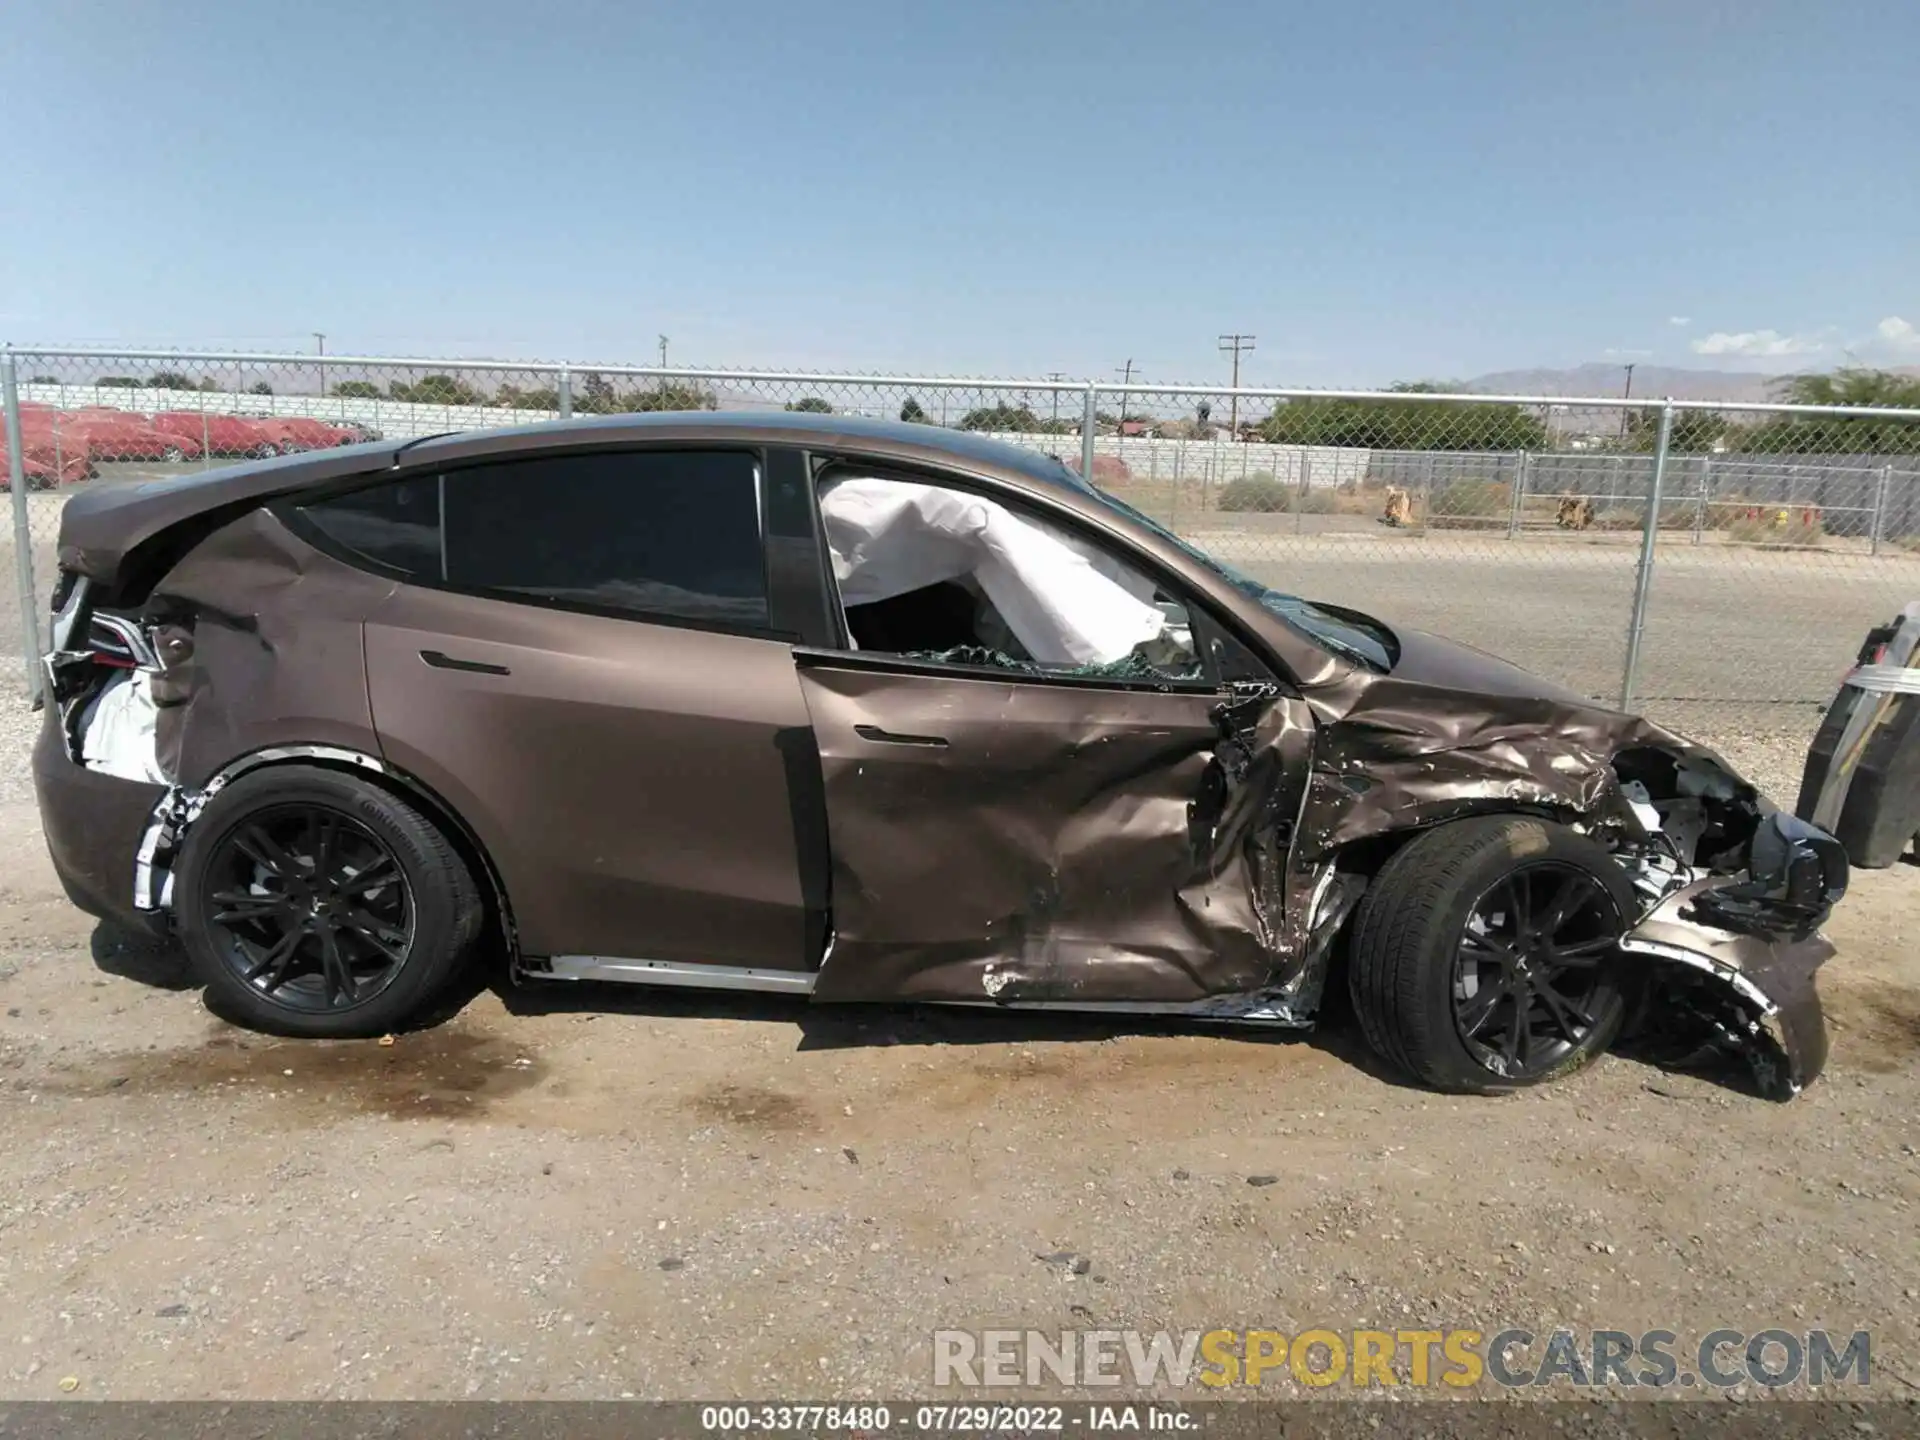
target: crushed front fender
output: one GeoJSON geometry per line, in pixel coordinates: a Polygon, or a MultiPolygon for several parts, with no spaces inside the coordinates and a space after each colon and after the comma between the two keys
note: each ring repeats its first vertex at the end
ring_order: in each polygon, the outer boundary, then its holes
{"type": "Polygon", "coordinates": [[[1708,922],[1700,902],[1732,882],[1717,877],[1684,886],[1655,905],[1620,943],[1622,952],[1655,962],[1647,1017],[1650,1028],[1676,1033],[1705,1030],[1716,1045],[1744,1058],[1761,1093],[1777,1101],[1792,1098],[1821,1073],[1828,1054],[1828,1039],[1814,975],[1836,951],[1819,933],[1786,931],[1771,935],[1754,928],[1740,934],[1708,922]]]}

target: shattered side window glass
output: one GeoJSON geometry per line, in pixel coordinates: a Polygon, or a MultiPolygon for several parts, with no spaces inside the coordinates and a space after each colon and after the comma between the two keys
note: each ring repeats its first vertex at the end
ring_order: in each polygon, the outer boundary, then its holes
{"type": "Polygon", "coordinates": [[[930,661],[1030,674],[1159,682],[1204,680],[1205,672],[1184,603],[1113,551],[974,492],[882,477],[851,475],[828,480],[819,493],[822,518],[850,640],[855,649],[930,661]]]}
{"type": "Polygon", "coordinates": [[[1167,657],[1162,664],[1136,653],[1114,661],[1074,666],[1046,666],[974,644],[941,651],[905,651],[902,658],[944,664],[1009,670],[1039,676],[1060,676],[1127,681],[1200,681],[1206,678],[1197,657],[1167,657]]]}
{"type": "Polygon", "coordinates": [[[340,547],[389,569],[425,580],[441,580],[441,536],[437,477],[422,477],[381,484],[300,506],[301,515],[340,547]]]}

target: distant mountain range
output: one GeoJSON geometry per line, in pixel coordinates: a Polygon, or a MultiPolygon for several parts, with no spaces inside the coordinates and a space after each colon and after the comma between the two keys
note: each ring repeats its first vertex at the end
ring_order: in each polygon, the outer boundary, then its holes
{"type": "MultiPolygon", "coordinates": [[[[1635,364],[1631,387],[1635,398],[1668,397],[1679,400],[1723,400],[1733,402],[1761,402],[1777,398],[1774,386],[1784,376],[1635,364]]],[[[1626,379],[1624,363],[1594,362],[1567,369],[1531,369],[1494,372],[1465,382],[1468,392],[1493,393],[1603,397],[1621,394],[1626,379]]],[[[1894,367],[1897,374],[1920,374],[1920,366],[1894,367]]]]}

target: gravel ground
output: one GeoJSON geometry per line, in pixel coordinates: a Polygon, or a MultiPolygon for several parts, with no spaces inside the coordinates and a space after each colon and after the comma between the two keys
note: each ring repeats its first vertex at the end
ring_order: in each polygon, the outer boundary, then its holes
{"type": "MultiPolygon", "coordinates": [[[[1617,1056],[1549,1089],[1494,1102],[1412,1090],[1381,1070],[1344,1022],[1304,1039],[922,1009],[858,1008],[591,988],[546,993],[480,987],[449,1020],[386,1045],[282,1043],[231,1029],[206,1013],[173,953],[97,929],[60,897],[24,784],[25,712],[4,702],[0,716],[0,1287],[0,1398],[896,1397],[928,1393],[933,1328],[1274,1327],[1670,1328],[1693,1340],[1715,1327],[1872,1330],[1873,1397],[1920,1394],[1920,1158],[1920,869],[1864,874],[1830,928],[1842,951],[1823,979],[1836,1046],[1828,1077],[1795,1102],[1775,1106],[1711,1078],[1669,1074],[1617,1056]]],[[[1783,738],[1704,734],[1777,792],[1797,781],[1798,746],[1783,738]]]]}

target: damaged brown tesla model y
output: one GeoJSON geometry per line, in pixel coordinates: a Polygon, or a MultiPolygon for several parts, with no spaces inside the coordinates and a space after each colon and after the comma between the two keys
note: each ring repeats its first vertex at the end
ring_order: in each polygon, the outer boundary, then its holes
{"type": "Polygon", "coordinates": [[[1502,1091],[1567,1073],[1629,1033],[1744,1054],[1766,1094],[1791,1095],[1820,1071],[1826,1046],[1812,972],[1831,951],[1816,929],[1846,886],[1846,860],[1828,836],[1773,808],[1714,754],[1461,645],[1281,593],[1220,564],[1047,458],[938,428],[793,414],[660,414],[356,447],[84,493],[65,508],[37,783],[53,859],[76,902],[100,916],[178,933],[220,1009],[258,1027],[311,1037],[379,1034],[416,1015],[487,935],[497,938],[519,983],[590,980],[762,990],[825,1001],[917,1001],[1185,1016],[1211,1022],[1308,1026],[1340,974],[1372,1046],[1412,1077],[1453,1091],[1502,1091]]]}

